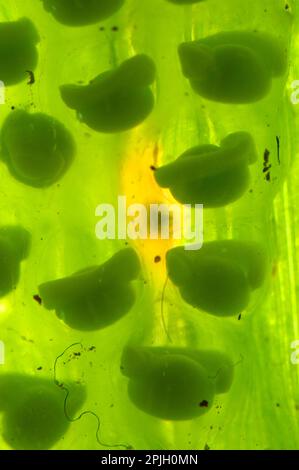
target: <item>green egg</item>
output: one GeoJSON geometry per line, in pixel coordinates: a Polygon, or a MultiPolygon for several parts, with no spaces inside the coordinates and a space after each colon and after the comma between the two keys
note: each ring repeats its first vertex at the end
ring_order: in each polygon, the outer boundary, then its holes
{"type": "Polygon", "coordinates": [[[241,266],[241,263],[251,287],[251,289],[256,289],[262,286],[267,274],[268,268],[268,259],[265,248],[260,243],[252,241],[224,240],[226,241],[215,241],[204,244],[201,250],[201,255],[212,256],[216,253],[220,253],[223,258],[236,260],[241,266]]]}
{"type": "Polygon", "coordinates": [[[57,316],[63,320],[71,328],[83,331],[90,331],[104,328],[114,323],[130,311],[135,301],[135,292],[131,283],[139,274],[140,266],[138,257],[134,250],[128,248],[117,253],[108,261],[101,266],[88,268],[63,279],[48,282],[39,286],[39,291],[45,308],[56,311],[57,316]]]}
{"type": "Polygon", "coordinates": [[[250,289],[245,274],[240,266],[232,260],[230,261],[216,257],[203,258],[198,264],[193,272],[194,276],[192,285],[181,287],[181,295],[188,303],[197,308],[219,316],[226,316],[237,315],[247,307],[250,297],[250,289]]]}
{"type": "Polygon", "coordinates": [[[243,132],[238,132],[227,136],[221,143],[220,147],[213,145],[204,145],[195,147],[190,149],[181,155],[176,161],[156,170],[155,175],[156,180],[161,187],[168,187],[175,199],[183,204],[203,204],[205,208],[214,207],[220,207],[233,202],[240,198],[244,193],[248,187],[250,179],[249,165],[255,162],[257,158],[257,154],[254,142],[250,134],[243,132]]]}
{"type": "Polygon", "coordinates": [[[81,26],[93,24],[105,19],[111,16],[119,10],[123,5],[125,0],[42,0],[46,11],[50,12],[56,20],[65,25],[70,26],[81,26]]]}
{"type": "Polygon", "coordinates": [[[134,358],[134,348],[129,357],[125,358],[127,373],[131,371],[131,375],[128,386],[128,393],[131,400],[135,406],[146,413],[158,418],[166,420],[188,420],[196,418],[202,415],[211,409],[214,400],[215,388],[212,380],[209,379],[207,370],[196,361],[190,358],[180,354],[170,354],[172,355],[160,354],[145,350],[142,362],[142,352],[136,350],[137,355],[137,359],[134,358]]]}
{"type": "Polygon", "coordinates": [[[13,449],[20,450],[46,450],[51,448],[57,441],[63,437],[68,427],[68,422],[64,414],[63,407],[63,396],[58,398],[55,392],[50,392],[47,388],[40,387],[40,388],[27,391],[17,405],[4,415],[3,424],[4,429],[3,436],[5,440],[13,449]]]}
{"type": "Polygon", "coordinates": [[[199,251],[189,251],[181,247],[174,248],[167,253],[166,259],[169,278],[177,285],[184,300],[194,307],[218,316],[232,316],[241,313],[249,304],[252,291],[262,286],[267,272],[267,258],[264,250],[259,244],[252,242],[242,242],[231,240],[205,243],[199,251]],[[180,276],[182,263],[186,264],[184,276],[180,276]]]}
{"type": "Polygon", "coordinates": [[[21,110],[11,112],[4,123],[1,132],[1,138],[2,148],[1,155],[2,159],[7,165],[12,175],[17,179],[27,185],[35,187],[46,187],[51,185],[61,179],[70,166],[73,160],[75,151],[75,145],[72,136],[64,126],[55,119],[45,114],[39,113],[31,114],[21,110]]]}
{"type": "Polygon", "coordinates": [[[17,226],[0,227],[0,297],[4,296],[16,288],[20,275],[20,262],[28,256],[30,244],[30,235],[24,228],[17,226]]]}
{"type": "Polygon", "coordinates": [[[261,60],[265,62],[266,66],[270,70],[274,77],[278,77],[286,73],[288,64],[288,53],[286,45],[281,39],[276,37],[269,33],[255,30],[254,32],[248,31],[243,31],[221,32],[211,36],[202,39],[201,42],[207,46],[214,47],[221,45],[232,45],[230,44],[239,45],[252,49],[260,56],[261,60]]]}
{"type": "Polygon", "coordinates": [[[124,348],[121,360],[121,370],[123,375],[130,378],[137,378],[141,375],[147,374],[150,375],[153,368],[155,368],[157,361],[159,361],[159,355],[155,354],[158,348],[143,347],[130,345],[128,345],[124,348]],[[145,363],[148,367],[144,368],[145,363]]]}
{"type": "Polygon", "coordinates": [[[73,329],[84,331],[96,330],[111,325],[121,318],[130,311],[135,301],[135,293],[133,289],[130,285],[121,284],[104,289],[102,288],[92,292],[88,296],[82,295],[81,299],[77,299],[68,303],[65,307],[56,309],[56,315],[60,318],[73,329]]]}
{"type": "Polygon", "coordinates": [[[22,18],[17,21],[7,22],[0,23],[0,78],[6,86],[15,85],[27,79],[28,75],[27,71],[32,71],[36,68],[38,60],[38,55],[36,46],[39,42],[39,36],[31,20],[26,18],[22,18]]]}
{"type": "Polygon", "coordinates": [[[287,65],[287,58],[285,50],[277,39],[266,33],[250,32],[244,32],[222,33],[197,41],[183,43],[179,47],[179,55],[184,75],[189,79],[192,87],[196,93],[207,99],[224,103],[250,103],[255,102],[265,97],[271,89],[272,79],[285,73],[287,65]]]}
{"type": "Polygon", "coordinates": [[[105,133],[115,133],[125,131],[131,129],[140,124],[146,119],[153,109],[154,101],[153,93],[149,87],[153,82],[155,78],[155,66],[152,60],[145,55],[138,55],[124,62],[116,69],[99,75],[86,86],[68,85],[61,86],[61,96],[66,105],[77,111],[78,118],[93,130],[105,133]]]}
{"type": "Polygon", "coordinates": [[[186,190],[186,185],[179,185],[172,189],[171,191],[175,199],[183,204],[198,204],[201,200],[206,208],[215,207],[219,207],[234,202],[242,196],[248,187],[250,179],[250,174],[248,168],[241,164],[240,166],[235,168],[233,172],[229,171],[210,177],[205,178],[196,182],[190,182],[186,190]]]}
{"type": "Polygon", "coordinates": [[[137,347],[127,346],[123,352],[121,364],[121,370],[124,375],[130,378],[138,378],[139,375],[144,373],[144,364],[147,364],[148,372],[150,369],[150,364],[154,364],[159,357],[173,355],[179,355],[187,357],[198,362],[201,366],[205,368],[208,373],[209,378],[213,383],[215,387],[215,394],[227,393],[230,389],[232,385],[234,374],[234,364],[228,355],[220,351],[214,350],[205,350],[195,349],[188,347],[137,347]]]}
{"type": "Polygon", "coordinates": [[[184,355],[196,361],[207,370],[209,379],[211,379],[215,386],[215,393],[218,394],[227,393],[231,388],[234,376],[234,366],[232,361],[228,355],[220,351],[214,350],[206,350],[187,348],[180,348],[174,347],[168,348],[157,347],[159,348],[152,348],[153,351],[163,352],[165,354],[179,354],[184,355]]]}
{"type": "Polygon", "coordinates": [[[69,393],[69,397],[67,405],[67,416],[64,409],[66,392],[62,390],[50,380],[46,379],[37,379],[33,376],[17,374],[0,374],[0,410],[3,415],[2,421],[3,431],[3,438],[14,450],[47,450],[52,448],[65,434],[70,424],[72,417],[82,405],[85,399],[85,391],[83,387],[73,383],[68,385],[69,393]]]}

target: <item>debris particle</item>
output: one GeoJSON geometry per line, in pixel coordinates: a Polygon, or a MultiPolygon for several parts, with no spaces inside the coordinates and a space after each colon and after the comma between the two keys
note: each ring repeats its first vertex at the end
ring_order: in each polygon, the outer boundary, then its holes
{"type": "Polygon", "coordinates": [[[270,151],[267,149],[265,149],[264,154],[263,171],[264,174],[265,172],[265,179],[266,181],[270,181],[271,178],[270,175],[271,164],[270,166],[269,161],[270,151]]]}
{"type": "Polygon", "coordinates": [[[42,305],[42,301],[41,297],[37,294],[33,296],[33,299],[40,305],[42,305]]]}
{"type": "Polygon", "coordinates": [[[267,149],[265,149],[264,154],[264,166],[267,166],[269,162],[270,151],[267,149]]]}
{"type": "Polygon", "coordinates": [[[272,165],[267,166],[269,167],[264,167],[263,169],[263,173],[266,173],[271,169],[272,165]]]}
{"type": "Polygon", "coordinates": [[[202,400],[204,401],[201,401],[199,405],[200,407],[204,407],[207,408],[208,406],[208,401],[206,400],[202,400]]]}
{"type": "Polygon", "coordinates": [[[33,71],[27,70],[26,71],[26,72],[29,76],[29,81],[26,83],[29,85],[33,85],[35,82],[35,76],[33,71]]]}
{"type": "Polygon", "coordinates": [[[280,140],[279,136],[276,136],[277,150],[277,155],[278,163],[280,166],[280,140]]]}
{"type": "Polygon", "coordinates": [[[161,258],[158,254],[156,257],[155,255],[154,262],[157,263],[161,262],[161,258]]]}

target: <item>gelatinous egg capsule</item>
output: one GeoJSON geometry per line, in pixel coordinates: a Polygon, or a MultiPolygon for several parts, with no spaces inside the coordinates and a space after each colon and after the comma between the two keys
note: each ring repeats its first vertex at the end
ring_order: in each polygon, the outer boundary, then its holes
{"type": "Polygon", "coordinates": [[[17,226],[5,226],[0,228],[0,298],[12,291],[16,286],[18,282],[20,274],[20,262],[27,257],[29,252],[31,238],[29,233],[21,227],[17,226]]]}
{"type": "Polygon", "coordinates": [[[72,137],[68,130],[58,121],[52,117],[45,114],[39,113],[32,114],[22,110],[18,110],[11,113],[4,122],[1,132],[0,137],[2,147],[1,152],[1,158],[7,165],[12,175],[17,179],[25,184],[35,187],[47,187],[60,180],[70,166],[73,160],[75,151],[75,145],[72,137]]]}
{"type": "Polygon", "coordinates": [[[157,182],[161,187],[169,188],[175,199],[184,204],[202,204],[207,208],[224,206],[235,201],[241,197],[248,187],[250,179],[249,165],[253,164],[257,159],[257,153],[253,139],[251,135],[245,132],[238,132],[229,135],[222,141],[220,147],[213,145],[203,145],[192,148],[182,154],[176,161],[156,170],[154,175],[157,182]]]}
{"type": "Polygon", "coordinates": [[[260,32],[236,32],[219,33],[201,40],[183,43],[179,47],[179,55],[184,76],[189,79],[193,90],[201,96],[210,100],[226,103],[249,103],[257,101],[265,97],[270,90],[273,78],[281,76],[287,71],[287,56],[286,49],[280,41],[268,33],[260,32]]]}
{"type": "Polygon", "coordinates": [[[105,19],[111,16],[119,10],[124,4],[125,0],[47,0],[42,0],[46,11],[50,12],[58,22],[68,26],[81,26],[93,24],[105,19]]]}
{"type": "Polygon", "coordinates": [[[72,383],[67,386],[70,394],[67,416],[64,409],[65,395],[61,389],[57,387],[52,380],[42,379],[38,379],[32,376],[17,374],[0,374],[0,413],[3,413],[2,424],[3,430],[2,434],[3,438],[12,449],[19,450],[47,450],[52,448],[65,434],[70,424],[70,420],[81,407],[85,399],[85,389],[80,385],[72,383]]]}
{"type": "Polygon", "coordinates": [[[57,315],[70,327],[78,330],[87,331],[101,329],[114,323],[130,311],[135,301],[135,292],[130,282],[138,278],[140,267],[139,258],[133,249],[127,248],[116,253],[112,258],[102,265],[85,269],[63,279],[48,282],[39,286],[39,292],[45,307],[50,310],[55,309],[57,315]]]}
{"type": "Polygon", "coordinates": [[[129,378],[128,391],[131,401],[141,410],[155,417],[167,420],[187,420],[197,418],[212,408],[215,393],[224,393],[230,388],[233,378],[233,365],[227,356],[217,351],[198,351],[190,348],[140,347],[129,346],[124,349],[121,367],[122,373],[129,378]]]}
{"type": "Polygon", "coordinates": [[[86,124],[95,131],[107,133],[113,133],[125,131],[133,128],[144,121],[152,111],[154,104],[154,98],[150,86],[155,81],[155,66],[152,60],[146,55],[137,55],[121,64],[117,69],[103,73],[90,82],[90,84],[85,86],[71,85],[65,85],[61,86],[61,96],[66,105],[76,110],[80,120],[86,124]]]}
{"type": "Polygon", "coordinates": [[[27,79],[28,75],[27,71],[32,71],[36,68],[38,60],[38,55],[36,47],[40,39],[38,33],[33,24],[28,18],[22,18],[17,21],[0,23],[0,79],[6,86],[15,85],[27,79]]]}
{"type": "Polygon", "coordinates": [[[232,316],[240,313],[248,306],[252,291],[261,287],[266,277],[268,261],[264,248],[259,243],[231,240],[225,240],[205,243],[200,251],[189,251],[180,246],[169,251],[166,258],[168,274],[173,283],[178,286],[183,299],[192,306],[214,315],[221,316],[232,316]]]}

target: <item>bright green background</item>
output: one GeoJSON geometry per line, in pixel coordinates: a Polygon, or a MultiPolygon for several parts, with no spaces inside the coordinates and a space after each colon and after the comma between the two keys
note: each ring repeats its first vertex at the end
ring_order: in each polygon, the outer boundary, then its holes
{"type": "MultiPolygon", "coordinates": [[[[118,14],[98,25],[78,28],[68,28],[56,22],[37,0],[0,0],[0,17],[2,21],[14,20],[26,15],[34,22],[41,36],[39,65],[36,71],[36,84],[31,87],[25,83],[6,90],[6,105],[0,107],[1,122],[12,106],[48,113],[62,121],[74,135],[77,145],[77,154],[73,166],[60,183],[48,189],[37,190],[23,185],[11,177],[5,165],[1,163],[0,211],[2,224],[21,224],[33,234],[31,256],[23,264],[21,280],[16,291],[0,301],[0,339],[6,343],[6,364],[0,368],[0,373],[17,372],[52,378],[54,358],[73,342],[82,341],[86,347],[96,345],[96,351],[84,353],[81,358],[58,367],[59,378],[70,378],[84,382],[89,393],[84,408],[94,410],[101,419],[101,440],[110,443],[127,443],[138,449],[203,449],[206,443],[213,449],[294,449],[299,447],[298,415],[299,409],[298,367],[290,363],[290,342],[299,338],[297,301],[298,283],[297,265],[298,185],[296,154],[298,149],[296,119],[299,108],[290,103],[290,83],[299,77],[298,49],[299,17],[294,1],[289,1],[290,10],[285,10],[285,1],[275,0],[208,0],[193,6],[177,6],[162,0],[128,0],[118,14]],[[130,314],[113,326],[95,333],[82,333],[71,330],[32,299],[40,283],[70,274],[89,265],[102,262],[123,246],[123,242],[99,242],[94,235],[96,206],[102,202],[114,203],[119,194],[154,197],[145,185],[151,176],[149,168],[159,147],[159,164],[172,160],[190,146],[207,143],[218,144],[225,135],[240,130],[250,131],[256,139],[260,160],[251,170],[253,177],[251,189],[240,201],[226,208],[205,211],[204,240],[234,237],[259,240],[268,246],[272,271],[262,292],[258,293],[240,320],[216,318],[194,310],[181,300],[177,290],[169,284],[166,291],[165,310],[169,331],[176,345],[222,349],[229,353],[236,363],[234,384],[228,395],[218,396],[214,409],[198,420],[179,423],[162,422],[139,411],[129,402],[126,391],[127,380],[118,372],[122,347],[132,338],[150,346],[166,344],[167,338],[161,324],[160,307],[165,265],[157,267],[151,257],[144,256],[147,246],[137,247],[143,259],[144,281],[137,282],[138,299],[130,314]],[[204,101],[194,94],[181,72],[177,51],[178,44],[185,40],[196,39],[222,30],[257,29],[276,34],[290,49],[289,79],[276,80],[269,96],[255,105],[226,105],[204,101]],[[154,89],[157,102],[154,111],[144,124],[130,132],[118,135],[97,134],[78,122],[74,113],[63,104],[59,94],[59,86],[66,83],[87,82],[101,72],[119,63],[136,53],[146,53],[154,59],[159,74],[154,89]],[[271,183],[265,181],[262,173],[264,148],[270,149],[271,183]],[[276,135],[281,139],[281,165],[276,164],[276,135]],[[136,174],[132,164],[126,165],[128,159],[136,163],[136,174]],[[119,31],[111,31],[112,26],[119,26],[119,31]]],[[[55,445],[57,449],[100,449],[95,437],[96,421],[91,417],[86,417],[70,426],[65,438],[55,445]]],[[[8,449],[7,445],[0,440],[0,449],[8,449]]]]}

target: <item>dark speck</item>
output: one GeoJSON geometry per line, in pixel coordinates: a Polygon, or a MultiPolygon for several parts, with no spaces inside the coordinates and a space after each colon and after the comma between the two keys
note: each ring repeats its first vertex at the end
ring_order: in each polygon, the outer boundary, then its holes
{"type": "Polygon", "coordinates": [[[35,76],[33,71],[28,70],[25,72],[29,75],[29,79],[27,83],[29,85],[33,85],[35,82],[35,76]]]}
{"type": "Polygon", "coordinates": [[[270,163],[269,162],[270,151],[267,149],[265,149],[264,154],[264,163],[266,164],[270,163]]]}
{"type": "Polygon", "coordinates": [[[116,32],[120,29],[116,26],[113,26],[111,29],[112,31],[116,32]]]}
{"type": "Polygon", "coordinates": [[[154,261],[155,263],[159,263],[161,260],[161,258],[158,254],[156,257],[155,255],[154,261]]]}
{"type": "Polygon", "coordinates": [[[40,296],[37,294],[33,296],[33,299],[40,305],[42,304],[42,300],[40,296]]]}
{"type": "Polygon", "coordinates": [[[207,408],[208,406],[208,401],[206,400],[204,400],[200,402],[199,405],[200,407],[204,407],[207,408]]]}

